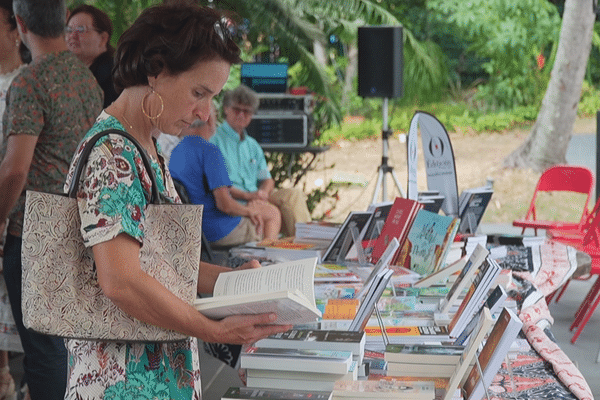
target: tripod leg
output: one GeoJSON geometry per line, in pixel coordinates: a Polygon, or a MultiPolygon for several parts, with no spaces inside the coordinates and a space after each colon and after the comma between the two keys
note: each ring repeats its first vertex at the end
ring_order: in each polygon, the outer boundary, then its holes
{"type": "Polygon", "coordinates": [[[378,176],[375,189],[374,194],[372,198],[371,204],[377,203],[377,199],[379,195],[379,191],[384,177],[383,169],[381,167],[379,168],[378,169],[378,176]]]}
{"type": "Polygon", "coordinates": [[[392,169],[391,172],[392,177],[398,190],[402,197],[406,198],[406,195],[402,188],[402,187],[397,176],[395,172],[396,171],[392,169]]]}

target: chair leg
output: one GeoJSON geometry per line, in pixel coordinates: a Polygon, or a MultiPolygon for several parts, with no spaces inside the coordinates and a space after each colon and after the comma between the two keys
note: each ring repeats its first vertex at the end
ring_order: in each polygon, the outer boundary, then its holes
{"type": "Polygon", "coordinates": [[[574,344],[583,330],[585,326],[593,314],[596,308],[600,302],[600,294],[597,289],[594,298],[594,302],[586,309],[585,316],[581,322],[576,332],[571,339],[571,343],[574,344]]]}
{"type": "Polygon", "coordinates": [[[596,280],[592,286],[581,304],[575,314],[575,318],[569,329],[571,331],[579,325],[581,321],[584,317],[587,309],[592,302],[597,293],[599,289],[600,283],[600,275],[596,280]]]}
{"type": "Polygon", "coordinates": [[[565,282],[565,283],[558,294],[557,298],[556,298],[555,302],[558,303],[558,302],[564,293],[570,281],[570,279],[565,282]]]}

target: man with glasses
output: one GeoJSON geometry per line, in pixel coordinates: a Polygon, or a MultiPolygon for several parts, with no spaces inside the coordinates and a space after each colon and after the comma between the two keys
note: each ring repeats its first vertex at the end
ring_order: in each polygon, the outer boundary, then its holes
{"type": "Polygon", "coordinates": [[[218,127],[217,132],[210,141],[217,145],[223,154],[232,185],[230,190],[232,197],[242,202],[261,201],[267,201],[277,206],[281,213],[282,219],[282,235],[287,236],[295,236],[295,222],[309,222],[311,218],[306,203],[306,197],[302,191],[294,188],[274,190],[274,182],[269,171],[263,150],[255,139],[247,135],[246,129],[250,123],[255,112],[259,105],[259,99],[256,93],[245,85],[241,85],[235,89],[224,94],[223,101],[223,110],[225,121],[218,127]]]}

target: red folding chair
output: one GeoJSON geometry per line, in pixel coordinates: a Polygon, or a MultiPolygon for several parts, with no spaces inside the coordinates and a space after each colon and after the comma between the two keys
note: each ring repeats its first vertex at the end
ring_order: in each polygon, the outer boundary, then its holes
{"type": "Polygon", "coordinates": [[[575,231],[583,229],[589,214],[588,206],[594,189],[594,177],[592,172],[588,168],[581,166],[559,165],[548,168],[543,172],[538,181],[528,210],[524,219],[518,219],[513,221],[513,226],[522,227],[522,234],[528,228],[533,228],[536,236],[538,229],[542,230],[560,229],[570,231],[575,231]],[[546,219],[539,219],[537,204],[538,196],[540,192],[567,192],[578,193],[586,195],[581,217],[579,221],[575,222],[546,219]]]}
{"type": "MultiPolygon", "coordinates": [[[[546,231],[546,236],[551,239],[560,242],[564,244],[573,246],[577,248],[581,248],[583,244],[583,240],[586,233],[592,225],[594,219],[600,208],[600,197],[594,207],[591,213],[589,213],[583,226],[569,229],[563,228],[558,229],[553,228],[546,231]]],[[[565,282],[565,283],[560,290],[556,298],[556,302],[558,302],[568,286],[570,279],[565,282]]],[[[554,295],[558,292],[554,292],[546,297],[546,301],[549,305],[554,295]]],[[[586,278],[575,278],[579,280],[587,280],[591,278],[589,274],[586,278]]]]}
{"type": "Polygon", "coordinates": [[[575,314],[575,319],[570,327],[570,331],[577,329],[571,340],[574,344],[587,323],[593,314],[600,301],[600,213],[596,213],[580,245],[574,246],[578,249],[590,255],[592,260],[590,274],[590,276],[594,275],[598,276],[575,314]]]}

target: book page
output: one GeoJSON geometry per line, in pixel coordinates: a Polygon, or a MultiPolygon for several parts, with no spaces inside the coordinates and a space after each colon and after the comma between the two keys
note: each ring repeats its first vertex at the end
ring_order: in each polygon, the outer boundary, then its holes
{"type": "Polygon", "coordinates": [[[238,295],[264,293],[296,289],[303,293],[306,298],[313,304],[315,304],[314,286],[314,273],[317,261],[317,257],[287,262],[263,267],[255,269],[239,270],[221,273],[216,281],[214,289],[214,296],[238,295]]]}

